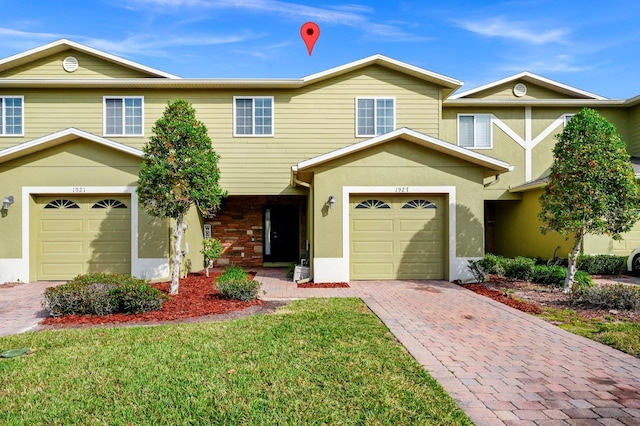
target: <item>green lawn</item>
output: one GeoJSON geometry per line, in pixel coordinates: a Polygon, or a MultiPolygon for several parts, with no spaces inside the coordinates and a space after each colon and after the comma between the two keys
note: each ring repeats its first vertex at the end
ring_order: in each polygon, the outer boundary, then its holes
{"type": "Polygon", "coordinates": [[[282,425],[315,424],[466,425],[472,424],[455,403],[394,338],[385,326],[358,299],[312,299],[290,303],[274,314],[216,323],[185,324],[166,326],[92,329],[31,333],[0,338],[0,351],[27,346],[34,350],[29,356],[0,360],[0,424],[113,424],[118,425],[167,424],[255,424],[282,425]]]}
{"type": "Polygon", "coordinates": [[[605,320],[595,319],[586,320],[579,316],[575,311],[569,310],[556,309],[546,308],[541,317],[566,330],[575,334],[583,336],[602,343],[627,353],[636,357],[640,357],[640,324],[636,323],[618,321],[606,319],[605,320]]]}

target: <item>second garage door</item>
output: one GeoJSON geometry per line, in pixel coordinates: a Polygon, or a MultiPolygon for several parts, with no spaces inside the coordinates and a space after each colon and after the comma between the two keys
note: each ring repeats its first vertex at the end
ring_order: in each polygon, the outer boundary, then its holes
{"type": "Polygon", "coordinates": [[[389,279],[445,279],[445,230],[446,226],[445,199],[442,195],[397,196],[371,195],[351,195],[350,203],[350,278],[354,280],[389,279]]]}
{"type": "Polygon", "coordinates": [[[107,196],[95,197],[49,196],[36,198],[35,233],[35,260],[38,280],[68,280],[79,274],[91,272],[113,272],[127,274],[131,273],[131,215],[128,197],[107,196]]]}

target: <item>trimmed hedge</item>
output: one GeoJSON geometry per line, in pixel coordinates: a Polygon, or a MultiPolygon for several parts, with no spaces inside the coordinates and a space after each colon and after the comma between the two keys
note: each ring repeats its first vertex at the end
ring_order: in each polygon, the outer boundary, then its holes
{"type": "Polygon", "coordinates": [[[578,269],[586,272],[592,275],[618,275],[627,271],[627,256],[603,255],[580,255],[577,259],[577,265],[578,269]]]}
{"type": "Polygon", "coordinates": [[[224,298],[233,299],[244,301],[251,301],[256,299],[261,285],[260,283],[250,278],[247,272],[240,267],[235,265],[227,268],[216,280],[216,287],[224,298]]]}
{"type": "Polygon", "coordinates": [[[572,304],[587,305],[602,309],[640,310],[640,287],[618,283],[619,284],[600,285],[574,290],[571,295],[572,304]]]}
{"type": "Polygon", "coordinates": [[[126,275],[115,274],[93,273],[94,274],[79,275],[67,283],[59,286],[47,288],[44,294],[43,308],[48,311],[50,315],[56,317],[66,315],[107,315],[115,313],[140,313],[160,309],[168,297],[159,290],[153,287],[143,280],[126,275]]]}

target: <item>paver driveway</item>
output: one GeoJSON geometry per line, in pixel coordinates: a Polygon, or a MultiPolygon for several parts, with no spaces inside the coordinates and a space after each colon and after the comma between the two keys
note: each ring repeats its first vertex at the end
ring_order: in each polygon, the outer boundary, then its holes
{"type": "Polygon", "coordinates": [[[275,279],[261,278],[268,297],[279,298],[342,296],[357,296],[362,298],[412,354],[453,397],[476,425],[640,425],[640,360],[609,347],[569,333],[543,321],[447,282],[431,281],[353,282],[347,290],[296,289],[294,284],[275,279]]]}

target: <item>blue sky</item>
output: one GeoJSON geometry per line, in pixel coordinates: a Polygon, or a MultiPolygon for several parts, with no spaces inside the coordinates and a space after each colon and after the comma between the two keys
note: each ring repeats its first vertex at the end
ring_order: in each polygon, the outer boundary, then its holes
{"type": "Polygon", "coordinates": [[[626,98],[640,95],[640,3],[636,0],[611,0],[607,2],[564,0],[475,1],[385,0],[366,1],[204,0],[50,0],[17,2],[0,0],[0,57],[4,57],[62,38],[66,38],[183,77],[234,78],[298,78],[378,53],[464,81],[464,91],[526,70],[609,98],[626,98]],[[310,58],[299,34],[300,26],[309,20],[320,25],[321,35],[310,58]]]}

